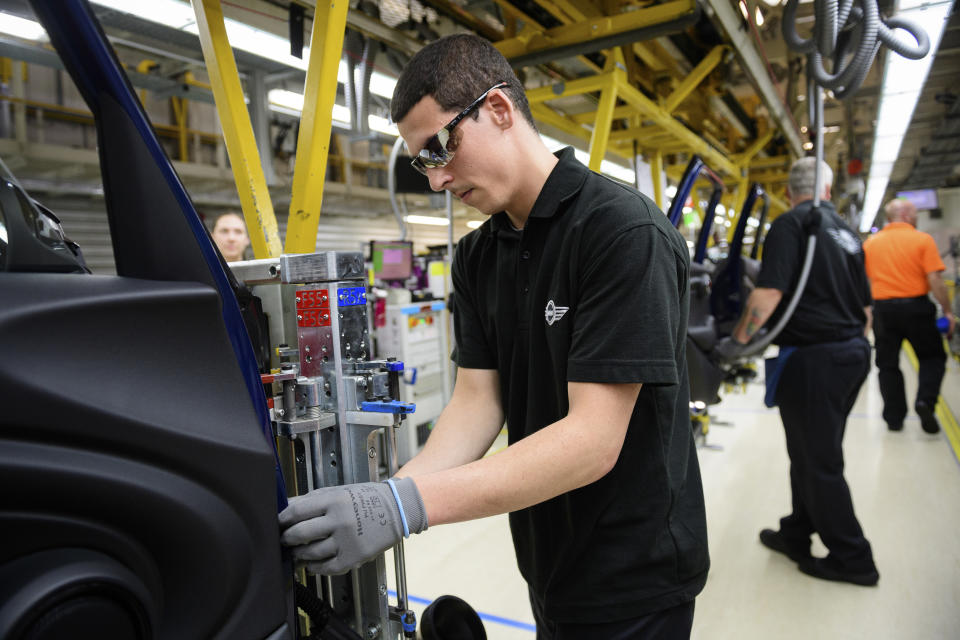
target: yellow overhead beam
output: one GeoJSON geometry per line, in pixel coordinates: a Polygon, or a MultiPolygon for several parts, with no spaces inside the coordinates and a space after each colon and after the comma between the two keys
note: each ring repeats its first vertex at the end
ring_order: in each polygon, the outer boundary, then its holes
{"type": "Polygon", "coordinates": [[[651,175],[653,183],[653,194],[657,207],[663,210],[664,206],[664,197],[662,180],[663,168],[663,155],[658,151],[651,154],[650,162],[651,170],[651,175]]]}
{"type": "Polygon", "coordinates": [[[300,125],[285,248],[286,253],[313,253],[316,249],[316,238],[322,201],[331,134],[333,108],[337,90],[337,73],[342,51],[349,4],[348,0],[330,0],[316,4],[300,125]]]}
{"type": "Polygon", "coordinates": [[[612,16],[601,16],[583,19],[571,23],[545,30],[530,29],[513,38],[494,43],[498,50],[508,59],[536,52],[589,41],[632,31],[675,20],[693,12],[696,7],[696,0],[671,0],[670,2],[612,16]]]}
{"type": "Polygon", "coordinates": [[[663,60],[652,52],[645,42],[633,43],[633,51],[644,64],[655,72],[661,72],[667,70],[663,60]]]}
{"type": "Polygon", "coordinates": [[[751,170],[749,174],[751,181],[763,183],[777,184],[787,182],[789,177],[789,172],[783,171],[773,171],[769,170],[756,172],[751,170]]]}
{"type": "Polygon", "coordinates": [[[597,74],[566,82],[561,82],[525,91],[530,105],[555,99],[588,93],[602,90],[608,82],[605,74],[597,74]]]}
{"type": "Polygon", "coordinates": [[[625,67],[621,50],[616,48],[607,58],[606,65],[606,72],[603,77],[608,81],[603,89],[597,111],[597,116],[591,136],[589,152],[590,156],[588,165],[591,170],[599,172],[601,163],[607,149],[616,101],[618,84],[627,84],[625,67]]]}
{"type": "Polygon", "coordinates": [[[735,157],[737,162],[741,167],[747,168],[753,159],[772,139],[774,134],[774,130],[770,129],[763,135],[758,138],[743,152],[735,157]]]}
{"type": "MultiPolygon", "coordinates": [[[[629,106],[619,106],[614,109],[613,118],[616,120],[626,118],[637,115],[637,110],[629,106]]],[[[580,124],[592,124],[596,119],[596,111],[590,111],[569,116],[571,119],[580,124]]]]}
{"type": "MultiPolygon", "coordinates": [[[[546,28],[527,14],[516,7],[507,0],[494,0],[508,18],[514,21],[521,21],[524,25],[524,29],[532,29],[543,32],[546,28]]],[[[602,68],[586,56],[581,55],[576,58],[586,66],[595,72],[599,72],[602,68]]]]}
{"type": "Polygon", "coordinates": [[[749,166],[750,170],[769,169],[788,169],[791,163],[791,157],[788,155],[780,155],[782,156],[777,156],[761,158],[755,158],[751,160],[749,166]]]}
{"type": "Polygon", "coordinates": [[[727,45],[718,45],[711,50],[683,80],[664,102],[663,108],[670,114],[685,100],[716,67],[722,60],[728,49],[727,45]]]}
{"type": "Polygon", "coordinates": [[[537,121],[547,124],[569,134],[585,140],[589,140],[591,135],[589,130],[558,113],[545,104],[531,102],[530,106],[532,114],[537,121]]]}
{"type": "Polygon", "coordinates": [[[220,0],[193,0],[202,49],[224,135],[226,145],[255,258],[277,257],[282,253],[276,220],[260,159],[232,50],[227,37],[220,0]]]}
{"type": "Polygon", "coordinates": [[[733,176],[741,176],[740,168],[729,159],[726,154],[713,147],[634,87],[626,83],[622,86],[618,86],[618,96],[626,102],[644,113],[645,117],[667,130],[680,142],[684,143],[693,151],[701,155],[710,167],[733,176]]]}
{"type": "Polygon", "coordinates": [[[775,213],[781,213],[787,211],[791,208],[788,202],[785,201],[776,195],[765,185],[764,188],[770,198],[770,210],[768,213],[768,222],[771,220],[775,213]]]}
{"type": "Polygon", "coordinates": [[[665,132],[661,126],[649,126],[618,130],[612,132],[610,137],[612,141],[618,141],[638,139],[639,140],[649,140],[654,137],[670,136],[670,134],[665,132]]]}
{"type": "MultiPolygon", "coordinates": [[[[574,136],[587,142],[591,141],[592,131],[572,121],[567,117],[560,114],[555,111],[548,106],[541,103],[535,103],[530,105],[532,114],[537,122],[551,126],[570,135],[574,136]]],[[[608,149],[608,150],[625,159],[629,160],[633,157],[632,150],[608,149]]]]}
{"type": "Polygon", "coordinates": [[[536,3],[557,19],[565,23],[569,23],[583,20],[590,17],[567,0],[536,0],[536,3]]]}

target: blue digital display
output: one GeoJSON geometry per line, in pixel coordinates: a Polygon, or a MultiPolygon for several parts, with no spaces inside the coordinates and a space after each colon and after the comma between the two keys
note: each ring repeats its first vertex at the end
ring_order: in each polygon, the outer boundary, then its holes
{"type": "Polygon", "coordinates": [[[366,291],[364,287],[358,287],[354,288],[341,288],[337,290],[338,294],[338,300],[339,306],[354,306],[365,305],[367,302],[366,295],[366,291]]]}

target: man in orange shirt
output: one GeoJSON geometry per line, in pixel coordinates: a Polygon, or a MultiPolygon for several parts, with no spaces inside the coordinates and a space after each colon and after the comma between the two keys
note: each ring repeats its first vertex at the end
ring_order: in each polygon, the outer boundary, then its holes
{"type": "Polygon", "coordinates": [[[888,223],[884,229],[864,243],[867,274],[871,282],[874,305],[874,333],[881,394],[884,402],[883,417],[891,431],[901,431],[907,411],[903,377],[899,367],[899,354],[902,341],[908,339],[919,360],[918,390],[914,407],[921,420],[922,428],[928,433],[936,433],[940,429],[934,411],[945,370],[946,355],[936,324],[936,308],[927,295],[931,292],[940,304],[949,323],[948,338],[953,334],[955,321],[941,274],[945,269],[933,238],[928,234],[916,230],[917,208],[907,199],[895,199],[885,206],[888,223]]]}

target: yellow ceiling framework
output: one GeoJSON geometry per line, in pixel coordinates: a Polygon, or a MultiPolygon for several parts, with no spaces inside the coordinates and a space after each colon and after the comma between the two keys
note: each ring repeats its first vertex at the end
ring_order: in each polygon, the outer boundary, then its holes
{"type": "MultiPolygon", "coordinates": [[[[668,176],[682,171],[686,160],[673,167],[668,156],[698,154],[736,190],[738,204],[742,204],[749,183],[759,181],[773,197],[774,214],[788,208],[776,193],[791,159],[787,156],[768,158],[759,156],[777,132],[772,122],[758,111],[759,100],[744,101],[743,108],[757,123],[757,137],[749,140],[741,130],[715,109],[711,98],[719,97],[734,52],[725,44],[716,45],[689,71],[655,37],[665,28],[694,20],[699,12],[696,0],[673,0],[663,3],[574,0],[535,0],[536,4],[561,24],[546,28],[504,0],[495,0],[511,20],[513,35],[494,42],[496,46],[511,62],[528,64],[538,57],[558,59],[578,51],[580,60],[592,60],[581,54],[593,52],[590,42],[601,48],[606,61],[602,70],[591,64],[594,73],[527,90],[534,118],[543,123],[589,143],[590,167],[596,171],[607,153],[629,160],[638,152],[644,155],[656,174],[666,165],[668,176]],[[570,98],[578,95],[591,107],[588,111],[569,109],[570,98]],[[630,35],[642,37],[645,33],[653,37],[629,42],[630,35]]],[[[655,200],[663,207],[659,180],[654,180],[655,200]]]]}

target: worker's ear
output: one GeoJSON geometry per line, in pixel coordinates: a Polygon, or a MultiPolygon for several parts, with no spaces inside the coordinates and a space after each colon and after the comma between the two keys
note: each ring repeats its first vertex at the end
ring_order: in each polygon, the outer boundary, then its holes
{"type": "Polygon", "coordinates": [[[824,201],[829,201],[831,198],[831,187],[830,185],[826,185],[824,189],[824,193],[823,198],[824,201]]]}
{"type": "Polygon", "coordinates": [[[513,126],[517,114],[514,106],[512,102],[503,91],[499,89],[495,89],[489,93],[486,99],[484,107],[489,116],[494,124],[502,129],[506,130],[513,126]]]}

